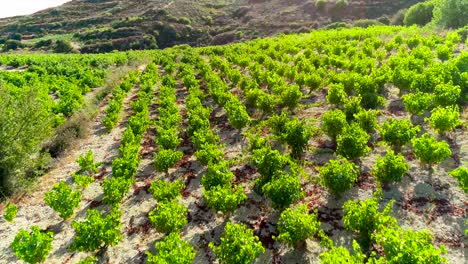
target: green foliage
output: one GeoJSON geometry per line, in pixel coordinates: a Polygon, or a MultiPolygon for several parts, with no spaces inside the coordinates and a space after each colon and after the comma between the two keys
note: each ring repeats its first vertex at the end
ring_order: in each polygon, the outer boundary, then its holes
{"type": "Polygon", "coordinates": [[[322,264],[348,263],[351,264],[362,264],[366,258],[366,255],[362,251],[357,242],[353,240],[353,247],[354,255],[351,254],[346,248],[342,247],[334,247],[320,254],[320,259],[322,264]]]}
{"type": "Polygon", "coordinates": [[[448,144],[444,141],[439,142],[433,137],[426,133],[419,138],[414,138],[412,141],[415,156],[423,163],[431,165],[438,163],[447,158],[451,156],[452,153],[448,144]]]}
{"type": "Polygon", "coordinates": [[[381,246],[384,251],[384,256],[388,263],[406,263],[410,264],[423,263],[432,263],[436,264],[443,263],[447,263],[446,258],[442,256],[447,253],[444,245],[439,248],[435,248],[432,243],[433,239],[431,233],[427,230],[422,230],[415,232],[411,230],[403,230],[397,224],[391,227],[382,229],[377,233],[376,238],[379,246],[381,246]]]}
{"type": "Polygon", "coordinates": [[[158,135],[155,139],[156,142],[159,147],[165,149],[174,149],[180,144],[181,140],[178,135],[179,133],[177,128],[164,129],[163,127],[157,129],[158,131],[158,135]]]}
{"type": "Polygon", "coordinates": [[[99,263],[97,258],[93,256],[89,256],[91,257],[86,257],[86,258],[78,262],[77,264],[97,264],[99,263]]]}
{"type": "Polygon", "coordinates": [[[253,230],[249,229],[243,225],[239,224],[233,224],[229,221],[225,227],[224,232],[221,238],[221,242],[219,246],[217,246],[212,242],[210,242],[209,247],[213,250],[215,255],[221,264],[250,264],[261,254],[265,251],[258,237],[253,235],[253,230]]]}
{"type": "Polygon", "coordinates": [[[307,205],[302,204],[293,209],[289,208],[282,212],[278,222],[277,227],[279,234],[275,239],[282,242],[286,243],[290,246],[294,247],[298,247],[302,243],[308,238],[312,238],[319,231],[320,223],[317,219],[317,214],[309,214],[307,205]]]}
{"type": "Polygon", "coordinates": [[[5,220],[9,222],[13,222],[13,221],[17,214],[18,209],[16,205],[9,202],[8,202],[6,207],[4,216],[5,220]]]}
{"type": "Polygon", "coordinates": [[[202,183],[203,187],[207,190],[209,190],[214,187],[221,186],[229,186],[234,176],[234,174],[230,171],[228,162],[221,162],[219,163],[213,163],[208,165],[207,172],[202,178],[202,183]]]}
{"type": "Polygon", "coordinates": [[[103,217],[99,211],[97,210],[88,209],[86,217],[83,221],[73,221],[72,226],[76,234],[74,240],[69,249],[73,251],[75,250],[82,251],[95,251],[105,246],[116,246],[123,238],[121,231],[122,225],[121,221],[122,213],[118,208],[114,208],[107,216],[103,217]]]}
{"type": "Polygon", "coordinates": [[[458,106],[449,106],[447,107],[440,107],[434,108],[431,112],[430,118],[426,118],[425,121],[430,123],[431,126],[440,134],[452,130],[460,124],[459,117],[460,115],[458,106]]]}
{"type": "Polygon", "coordinates": [[[95,181],[93,177],[85,175],[82,175],[77,173],[73,173],[72,176],[75,185],[80,188],[83,189],[87,188],[89,185],[95,181]]]}
{"type": "Polygon", "coordinates": [[[391,118],[384,122],[384,123],[381,127],[380,132],[383,140],[393,146],[400,148],[407,143],[416,136],[419,131],[419,126],[413,126],[410,121],[406,119],[398,120],[391,118]]]}
{"type": "Polygon", "coordinates": [[[356,123],[357,122],[361,128],[362,129],[368,133],[372,133],[378,126],[377,120],[377,116],[379,112],[375,110],[362,110],[358,113],[353,115],[356,123]]]}
{"type": "Polygon", "coordinates": [[[195,152],[195,156],[199,162],[206,166],[210,164],[211,163],[216,163],[220,162],[223,158],[225,154],[220,145],[216,144],[204,144],[202,147],[195,152]]]}
{"type": "Polygon", "coordinates": [[[337,148],[336,152],[344,157],[348,159],[356,159],[367,154],[371,150],[367,145],[370,137],[358,124],[352,123],[351,125],[344,127],[341,134],[337,138],[337,148]]]}
{"type": "Polygon", "coordinates": [[[363,245],[368,248],[371,242],[372,236],[374,232],[387,227],[389,225],[396,224],[396,219],[390,216],[392,210],[393,202],[389,203],[381,213],[379,210],[379,203],[376,197],[367,200],[358,202],[354,201],[347,201],[343,206],[344,214],[343,221],[346,228],[357,233],[361,240],[363,245]]]}
{"type": "Polygon", "coordinates": [[[12,250],[18,258],[28,263],[40,263],[46,260],[47,257],[52,249],[53,234],[52,232],[44,233],[40,231],[39,227],[35,226],[31,226],[31,232],[26,232],[28,231],[22,229],[18,232],[10,246],[12,250]]]}
{"type": "Polygon", "coordinates": [[[459,28],[464,26],[468,24],[468,18],[466,15],[468,12],[468,3],[464,0],[439,0],[435,1],[434,18],[435,23],[442,26],[446,28],[459,28]]]}
{"type": "Polygon", "coordinates": [[[388,150],[384,158],[379,156],[372,170],[372,173],[376,178],[379,182],[383,183],[396,182],[400,182],[403,177],[407,172],[409,168],[409,166],[404,157],[398,152],[397,156],[393,150],[388,150]]]}
{"type": "Polygon", "coordinates": [[[451,49],[451,48],[446,45],[438,45],[436,50],[437,56],[441,61],[446,61],[452,58],[453,57],[453,53],[451,49]]]}
{"type": "Polygon", "coordinates": [[[163,241],[155,243],[155,246],[157,253],[156,255],[151,254],[148,250],[146,253],[148,257],[147,263],[152,264],[161,264],[165,263],[169,264],[191,264],[196,256],[196,253],[193,247],[187,242],[181,239],[180,235],[176,233],[171,233],[164,237],[163,241]]]}
{"type": "Polygon", "coordinates": [[[348,124],[346,120],[346,116],[342,111],[338,110],[335,110],[331,111],[326,111],[322,118],[322,129],[326,135],[328,135],[331,139],[336,140],[336,138],[341,132],[344,128],[348,126],[348,124]]]}
{"type": "Polygon", "coordinates": [[[337,160],[331,160],[323,167],[319,168],[319,172],[321,177],[321,184],[330,190],[333,194],[338,195],[352,188],[355,182],[359,176],[359,171],[358,167],[354,163],[348,162],[348,160],[344,158],[341,158],[337,160]]]}
{"type": "Polygon", "coordinates": [[[110,178],[106,178],[101,184],[104,191],[103,202],[112,206],[115,206],[119,204],[129,191],[133,183],[133,179],[129,179],[114,177],[110,178]]]}
{"type": "Polygon", "coordinates": [[[440,84],[435,87],[434,94],[434,100],[436,105],[443,106],[448,106],[456,104],[460,97],[461,91],[461,90],[460,86],[456,85],[448,84],[440,84]]]}
{"type": "Polygon", "coordinates": [[[80,171],[78,172],[85,172],[90,171],[96,173],[98,172],[98,169],[99,163],[96,163],[95,164],[92,150],[90,150],[85,154],[80,156],[77,161],[80,167],[80,171]]]}
{"type": "Polygon", "coordinates": [[[344,109],[343,110],[346,116],[347,120],[352,120],[355,114],[356,114],[363,110],[362,109],[361,103],[362,99],[361,97],[352,97],[348,99],[347,99],[344,105],[344,109]]]}
{"type": "Polygon", "coordinates": [[[230,100],[226,103],[225,108],[228,115],[228,121],[234,129],[241,129],[246,126],[250,124],[251,120],[248,114],[245,106],[238,100],[230,100]]]}
{"type": "Polygon", "coordinates": [[[155,227],[157,231],[167,234],[174,232],[180,232],[184,226],[188,223],[187,218],[188,210],[181,204],[176,201],[169,201],[167,202],[160,202],[154,210],[149,213],[149,217],[151,224],[155,227]]]}
{"type": "Polygon", "coordinates": [[[468,193],[468,168],[464,167],[460,167],[454,170],[449,173],[450,175],[458,180],[459,185],[465,193],[468,193]]]}
{"type": "Polygon", "coordinates": [[[176,163],[182,159],[183,155],[184,154],[180,151],[175,151],[171,149],[161,149],[155,154],[154,161],[154,165],[157,171],[160,172],[168,172],[169,168],[173,167],[176,163]]]}
{"type": "Polygon", "coordinates": [[[247,197],[244,192],[243,187],[239,185],[232,187],[229,185],[217,185],[208,190],[207,189],[203,190],[203,194],[207,202],[208,207],[209,207],[216,211],[220,211],[225,214],[234,211],[241,203],[247,199],[247,197]]]}
{"type": "Polygon", "coordinates": [[[54,185],[53,189],[50,191],[45,193],[44,202],[49,206],[57,212],[58,212],[61,218],[66,219],[70,218],[74,213],[74,209],[78,207],[81,201],[81,192],[77,191],[73,192],[72,188],[63,181],[59,183],[54,185]]]}
{"type": "Polygon", "coordinates": [[[251,159],[252,164],[257,168],[259,172],[262,177],[256,181],[256,189],[261,192],[263,185],[270,181],[277,173],[282,171],[284,167],[289,163],[288,159],[284,156],[277,150],[272,150],[270,146],[265,146],[260,149],[254,150],[251,159]]]}
{"type": "Polygon", "coordinates": [[[424,113],[428,109],[431,104],[433,100],[433,96],[431,94],[420,92],[416,92],[418,93],[413,93],[404,95],[401,97],[404,103],[406,111],[413,115],[420,115],[424,113]]]}
{"type": "Polygon", "coordinates": [[[184,187],[184,185],[181,180],[177,180],[173,182],[171,182],[167,180],[162,179],[158,179],[152,183],[149,190],[153,195],[154,199],[159,202],[166,202],[175,200],[175,199],[181,195],[181,192],[184,187]]]}
{"type": "Polygon", "coordinates": [[[292,110],[297,107],[303,95],[299,86],[297,85],[286,85],[282,90],[280,96],[280,101],[283,106],[287,107],[292,110]]]}
{"type": "Polygon", "coordinates": [[[328,92],[327,98],[328,102],[338,107],[343,105],[346,101],[347,97],[347,95],[345,91],[344,86],[341,82],[337,84],[332,84],[329,89],[328,92]]]}
{"type": "Polygon", "coordinates": [[[284,128],[284,132],[281,136],[282,140],[284,140],[291,148],[291,153],[293,157],[300,157],[303,153],[307,146],[309,141],[313,134],[311,127],[307,126],[304,121],[299,121],[296,117],[290,121],[286,123],[284,128]]]}
{"type": "Polygon", "coordinates": [[[292,175],[288,173],[284,172],[278,172],[273,178],[262,187],[262,191],[266,197],[270,198],[272,202],[274,207],[281,209],[286,207],[302,198],[304,195],[301,189],[301,185],[300,180],[297,175],[292,175]]]}
{"type": "Polygon", "coordinates": [[[427,2],[418,3],[410,7],[406,13],[403,21],[405,26],[410,26],[415,24],[421,26],[423,26],[427,24],[432,20],[433,14],[434,4],[431,1],[427,2]]]}

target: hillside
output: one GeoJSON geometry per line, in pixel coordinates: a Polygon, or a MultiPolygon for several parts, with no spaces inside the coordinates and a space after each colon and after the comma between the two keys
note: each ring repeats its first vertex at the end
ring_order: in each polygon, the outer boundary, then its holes
{"type": "Polygon", "coordinates": [[[335,22],[350,22],[362,19],[381,19],[384,23],[400,9],[407,8],[421,0],[351,0],[346,4],[340,5],[332,1],[325,2],[320,8],[314,0],[230,0],[222,1],[154,0],[122,1],[112,0],[74,0],[59,7],[44,10],[29,16],[0,19],[0,38],[7,39],[19,32],[24,40],[21,45],[37,49],[47,49],[51,44],[50,39],[62,39],[71,40],[83,53],[94,52],[108,52],[114,50],[143,49],[159,47],[163,48],[180,44],[187,44],[197,46],[228,43],[283,33],[304,32],[335,22]]]}
{"type": "Polygon", "coordinates": [[[317,264],[354,263],[465,264],[467,251],[468,183],[468,40],[456,31],[436,31],[415,27],[376,26],[364,29],[317,30],[309,33],[284,35],[228,45],[194,48],[176,47],[163,50],[120,52],[101,54],[9,54],[0,56],[0,161],[1,191],[17,187],[0,207],[0,263],[24,263],[17,260],[35,257],[33,263],[189,263],[317,264]],[[73,139],[69,133],[57,133],[51,140],[57,144],[73,141],[74,145],[56,156],[49,142],[47,130],[79,130],[69,123],[83,113],[89,113],[88,133],[73,139]],[[46,168],[41,156],[57,157],[54,168],[46,168]],[[28,193],[21,188],[35,179],[37,184],[28,193]],[[32,239],[19,239],[29,236],[30,230],[36,230],[32,239]]]}

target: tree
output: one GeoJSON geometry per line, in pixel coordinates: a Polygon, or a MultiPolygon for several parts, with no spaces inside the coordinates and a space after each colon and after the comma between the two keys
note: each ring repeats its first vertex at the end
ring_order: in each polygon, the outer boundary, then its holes
{"type": "Polygon", "coordinates": [[[431,2],[421,2],[423,3],[418,3],[410,7],[406,13],[403,20],[404,24],[404,25],[409,26],[416,24],[416,25],[423,26],[427,24],[432,20],[433,14],[434,4],[431,2]]]}
{"type": "Polygon", "coordinates": [[[28,231],[22,229],[18,232],[10,246],[12,250],[18,258],[28,263],[40,263],[44,261],[47,257],[52,249],[53,233],[49,232],[45,233],[40,231],[39,227],[35,226],[31,226],[31,232],[26,232],[28,231]]]}
{"type": "Polygon", "coordinates": [[[288,245],[296,248],[308,238],[312,237],[319,231],[320,223],[317,219],[317,214],[309,214],[307,205],[302,204],[293,209],[289,208],[282,212],[278,222],[277,227],[279,234],[278,236],[273,239],[289,244],[288,245]]]}
{"type": "Polygon", "coordinates": [[[464,26],[468,24],[468,18],[466,15],[468,12],[468,3],[464,0],[437,0],[435,5],[434,12],[434,21],[435,23],[447,28],[459,28],[464,26]]]}
{"type": "Polygon", "coordinates": [[[219,246],[217,246],[212,242],[209,243],[209,247],[213,250],[215,255],[221,264],[250,264],[261,254],[265,251],[258,237],[253,235],[253,230],[249,229],[243,225],[239,224],[235,224],[228,222],[225,227],[224,232],[221,238],[221,242],[219,246]]]}

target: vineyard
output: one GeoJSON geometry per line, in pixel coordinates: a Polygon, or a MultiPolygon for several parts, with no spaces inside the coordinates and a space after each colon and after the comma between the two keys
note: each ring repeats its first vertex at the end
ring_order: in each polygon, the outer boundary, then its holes
{"type": "Polygon", "coordinates": [[[432,32],[416,27],[375,26],[367,28],[320,30],[305,34],[285,35],[229,45],[198,48],[179,46],[163,50],[86,55],[0,55],[0,102],[5,106],[0,111],[1,124],[12,129],[0,133],[11,136],[0,140],[5,149],[0,151],[1,190],[6,191],[32,180],[45,157],[57,159],[57,165],[36,181],[35,191],[15,195],[0,206],[3,217],[0,221],[0,263],[17,263],[19,259],[27,263],[421,263],[465,263],[467,255],[468,181],[468,41],[466,30],[432,32]],[[59,151],[61,144],[41,143],[87,109],[91,103],[95,105],[89,126],[89,134],[68,150],[59,151]],[[26,116],[20,111],[16,114],[25,124],[11,122],[15,109],[24,109],[35,116],[26,116]],[[24,132],[27,149],[12,144],[24,132]],[[5,177],[23,170],[16,178],[5,177]],[[25,170],[21,164],[33,164],[25,170]]]}

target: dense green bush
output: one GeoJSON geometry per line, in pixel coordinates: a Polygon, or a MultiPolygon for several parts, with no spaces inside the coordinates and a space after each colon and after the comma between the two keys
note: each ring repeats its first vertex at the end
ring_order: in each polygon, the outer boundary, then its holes
{"type": "Polygon", "coordinates": [[[18,209],[16,205],[9,202],[8,201],[6,208],[5,207],[5,212],[4,216],[5,220],[9,222],[13,222],[13,221],[16,216],[18,209]]]}
{"type": "Polygon", "coordinates": [[[76,233],[73,243],[70,246],[70,250],[87,251],[94,251],[103,247],[104,246],[113,246],[118,244],[122,239],[121,226],[122,228],[121,219],[122,214],[120,209],[114,208],[107,216],[103,217],[99,211],[90,209],[87,212],[86,218],[82,221],[73,221],[72,226],[76,233]]]}
{"type": "Polygon", "coordinates": [[[158,179],[152,183],[149,189],[149,190],[153,195],[154,199],[159,202],[164,202],[171,201],[175,199],[181,195],[181,192],[184,187],[183,183],[180,179],[173,182],[168,181],[170,180],[158,179]]]}
{"type": "Polygon", "coordinates": [[[351,125],[344,127],[341,134],[337,138],[337,151],[336,149],[337,154],[341,155],[346,158],[353,160],[365,155],[371,150],[367,145],[370,137],[358,124],[352,123],[351,125]]]}
{"type": "Polygon", "coordinates": [[[467,193],[468,191],[468,168],[464,167],[460,167],[450,172],[449,174],[458,180],[459,185],[462,189],[463,191],[467,193]]]}
{"type": "Polygon", "coordinates": [[[354,254],[352,255],[349,250],[343,247],[334,247],[320,254],[320,259],[322,264],[332,264],[341,263],[356,264],[360,264],[365,263],[366,255],[362,251],[357,242],[353,240],[353,248],[354,254]]]}
{"type": "Polygon", "coordinates": [[[243,187],[239,185],[232,187],[229,185],[217,185],[208,190],[203,190],[203,194],[207,202],[207,206],[218,212],[219,211],[226,214],[232,212],[243,202],[247,199],[243,187]]]}
{"type": "Polygon", "coordinates": [[[346,92],[345,91],[344,86],[341,82],[337,84],[332,84],[328,90],[328,93],[327,98],[328,102],[338,107],[342,106],[346,102],[347,96],[346,92]]]}
{"type": "Polygon", "coordinates": [[[155,209],[149,213],[149,217],[151,224],[155,227],[157,231],[167,234],[174,232],[180,232],[183,227],[188,223],[187,218],[188,210],[181,204],[176,201],[171,201],[167,202],[163,202],[159,203],[155,209]]]}
{"type": "Polygon", "coordinates": [[[388,150],[385,157],[378,156],[376,162],[372,170],[372,173],[376,178],[379,182],[383,183],[396,182],[400,182],[403,177],[407,172],[409,168],[409,166],[404,157],[399,153],[396,156],[393,150],[388,150]]]}
{"type": "Polygon", "coordinates": [[[440,107],[434,108],[431,112],[431,117],[424,120],[429,123],[439,134],[452,130],[460,124],[459,116],[460,116],[459,110],[458,106],[451,106],[447,107],[440,107]]]}
{"type": "Polygon", "coordinates": [[[304,121],[299,121],[296,117],[290,121],[286,123],[284,129],[284,133],[279,137],[283,140],[290,146],[291,150],[291,157],[297,158],[303,155],[303,153],[307,147],[309,141],[313,134],[311,126],[306,125],[304,121]]]}
{"type": "Polygon", "coordinates": [[[402,146],[411,141],[411,139],[415,137],[419,131],[419,126],[413,126],[410,121],[406,119],[398,120],[391,118],[386,120],[381,127],[380,132],[383,140],[391,145],[396,147],[399,150],[402,146]]]}
{"type": "Polygon", "coordinates": [[[123,199],[129,191],[133,183],[133,179],[129,179],[116,177],[109,178],[105,178],[101,185],[104,191],[103,203],[108,204],[112,206],[117,206],[123,199]]]}
{"type": "Polygon", "coordinates": [[[378,127],[377,118],[378,113],[379,115],[379,111],[373,110],[361,110],[360,112],[354,115],[355,122],[357,122],[362,129],[368,133],[371,133],[375,131],[378,127]]]}
{"type": "Polygon", "coordinates": [[[77,163],[79,164],[80,168],[79,172],[81,173],[88,172],[92,172],[97,173],[98,171],[99,163],[95,163],[92,150],[89,150],[86,154],[82,155],[78,158],[77,163]]]}
{"type": "Polygon", "coordinates": [[[18,258],[28,263],[39,263],[44,262],[47,257],[52,249],[53,236],[52,232],[45,233],[40,231],[39,227],[35,226],[31,226],[31,232],[26,232],[28,231],[22,229],[18,232],[10,246],[12,250],[18,258]]]}
{"type": "Polygon", "coordinates": [[[262,191],[267,197],[271,199],[274,207],[282,209],[287,207],[291,204],[302,198],[304,195],[301,189],[300,179],[296,175],[292,175],[288,173],[284,172],[279,172],[274,176],[272,180],[268,182],[262,187],[262,191]]]}
{"type": "Polygon", "coordinates": [[[447,28],[459,28],[464,26],[468,24],[468,18],[466,15],[468,12],[468,3],[464,0],[439,0],[434,2],[436,3],[434,10],[434,19],[435,23],[447,28]]]}
{"type": "Polygon", "coordinates": [[[226,186],[230,185],[232,178],[233,180],[234,174],[230,171],[229,166],[229,165],[226,161],[218,163],[213,163],[208,165],[207,172],[206,174],[202,176],[202,183],[203,187],[207,190],[209,190],[214,187],[219,186],[226,186]]]}
{"type": "Polygon", "coordinates": [[[431,1],[427,2],[418,3],[410,7],[406,13],[403,20],[404,24],[404,25],[409,26],[416,24],[416,25],[423,26],[427,24],[431,21],[433,17],[433,13],[434,5],[431,1]]]}
{"type": "Polygon", "coordinates": [[[179,151],[175,151],[171,149],[160,149],[156,154],[155,152],[154,161],[154,165],[157,171],[160,172],[164,172],[167,174],[169,169],[174,166],[177,162],[181,160],[183,156],[183,152],[179,151]]]}
{"type": "Polygon", "coordinates": [[[418,93],[413,93],[404,95],[403,94],[402,99],[404,103],[406,111],[413,115],[419,115],[423,114],[426,110],[428,110],[433,100],[433,96],[431,94],[420,92],[416,92],[418,93]]]}
{"type": "Polygon", "coordinates": [[[319,169],[321,180],[321,184],[328,188],[333,194],[338,195],[352,188],[355,182],[359,176],[359,169],[354,163],[348,162],[345,158],[341,158],[337,160],[331,160],[324,166],[319,169]]]}
{"type": "Polygon", "coordinates": [[[336,140],[336,138],[341,132],[344,128],[348,126],[348,124],[346,120],[346,116],[342,111],[338,110],[335,110],[331,111],[326,111],[322,118],[322,128],[323,132],[331,138],[331,139],[336,140]]]}
{"type": "Polygon", "coordinates": [[[163,241],[155,243],[155,246],[157,253],[156,255],[151,254],[148,250],[146,253],[148,257],[147,263],[152,264],[161,264],[165,263],[170,264],[191,264],[196,256],[196,253],[193,247],[187,242],[181,239],[180,235],[176,233],[171,233],[164,237],[163,241]]]}
{"type": "Polygon", "coordinates": [[[57,212],[58,212],[61,218],[66,219],[70,218],[74,213],[74,209],[78,207],[81,201],[81,191],[77,191],[73,192],[72,188],[65,183],[64,181],[60,181],[60,183],[54,185],[51,191],[45,193],[44,202],[49,206],[57,212]]]}
{"type": "Polygon", "coordinates": [[[220,162],[223,158],[225,154],[223,150],[219,144],[215,144],[207,143],[209,144],[205,144],[199,149],[195,152],[195,156],[198,161],[202,164],[206,166],[210,164],[211,163],[215,163],[220,162]]]}
{"type": "Polygon", "coordinates": [[[82,175],[77,173],[73,173],[72,176],[74,183],[78,188],[83,189],[87,188],[90,184],[94,182],[95,180],[93,177],[85,175],[82,175]]]}
{"type": "Polygon", "coordinates": [[[447,158],[451,156],[452,153],[448,144],[444,141],[439,142],[433,137],[426,133],[419,138],[414,138],[412,141],[415,156],[423,163],[428,164],[432,166],[434,163],[438,163],[447,158]]]}
{"type": "Polygon", "coordinates": [[[279,235],[274,239],[283,242],[293,247],[298,247],[302,243],[308,238],[312,238],[319,231],[320,223],[317,219],[317,214],[309,214],[307,205],[302,204],[293,209],[289,208],[282,212],[277,224],[279,235]]]}
{"type": "Polygon", "coordinates": [[[213,250],[214,254],[221,264],[250,264],[261,254],[265,251],[258,237],[253,235],[253,230],[249,229],[243,225],[239,224],[235,224],[228,222],[225,227],[223,235],[222,234],[220,245],[216,246],[213,242],[209,242],[209,247],[213,250]]]}
{"type": "Polygon", "coordinates": [[[434,100],[436,104],[436,105],[443,106],[447,106],[456,104],[460,97],[461,91],[461,90],[460,86],[456,85],[448,84],[440,84],[435,87],[434,94],[434,100]]]}

